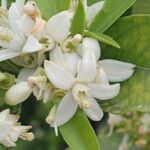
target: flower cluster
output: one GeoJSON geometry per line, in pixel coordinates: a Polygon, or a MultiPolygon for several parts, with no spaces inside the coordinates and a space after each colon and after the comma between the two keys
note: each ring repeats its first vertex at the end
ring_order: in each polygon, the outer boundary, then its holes
{"type": "MultiPolygon", "coordinates": [[[[35,96],[37,100],[41,100],[45,103],[54,99],[54,104],[50,111],[50,112],[46,119],[47,123],[54,127],[57,135],[57,127],[62,125],[69,121],[74,115],[78,108],[81,108],[89,118],[95,121],[99,121],[103,116],[103,112],[97,101],[108,100],[118,95],[120,90],[120,84],[118,83],[128,79],[133,75],[135,65],[110,59],[101,60],[101,48],[99,43],[96,39],[82,36],[83,35],[77,34],[71,37],[70,29],[75,9],[77,2],[73,0],[70,6],[70,9],[59,13],[49,19],[48,21],[44,20],[40,11],[34,2],[30,1],[26,3],[22,0],[16,0],[16,2],[12,4],[8,11],[4,0],[2,4],[0,19],[0,44],[1,48],[0,53],[0,62],[8,60],[22,68],[19,73],[15,83],[6,93],[5,99],[7,104],[12,106],[17,105],[28,99],[31,94],[35,96]],[[56,97],[58,101],[55,101],[56,97]]],[[[86,27],[87,29],[92,20],[102,7],[104,3],[103,1],[88,7],[85,1],[86,19],[86,27]]],[[[10,135],[9,129],[8,131],[10,135]]]]}
{"type": "Polygon", "coordinates": [[[123,136],[120,146],[119,144],[119,150],[123,150],[127,149],[127,150],[132,146],[134,145],[139,148],[145,149],[149,149],[150,143],[149,137],[150,135],[150,114],[148,113],[143,114],[141,113],[136,112],[132,113],[133,112],[129,112],[123,116],[111,114],[109,114],[109,118],[108,118],[107,122],[109,126],[109,135],[110,137],[114,134],[124,135],[123,136]],[[134,129],[133,131],[133,127],[134,125],[134,129]]]}
{"type": "Polygon", "coordinates": [[[15,142],[20,138],[24,140],[32,141],[34,138],[34,136],[32,132],[26,132],[32,128],[31,126],[21,126],[21,124],[17,121],[19,120],[19,116],[18,115],[14,115],[10,114],[10,110],[8,109],[7,109],[1,112],[0,113],[0,143],[7,147],[12,147],[16,146],[15,142]]]}

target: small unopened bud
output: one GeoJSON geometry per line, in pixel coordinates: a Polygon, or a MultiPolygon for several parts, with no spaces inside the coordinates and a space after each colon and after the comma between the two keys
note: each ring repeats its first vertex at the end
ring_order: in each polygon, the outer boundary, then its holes
{"type": "Polygon", "coordinates": [[[24,11],[29,15],[33,17],[37,16],[38,15],[39,15],[38,9],[36,8],[34,3],[32,2],[27,2],[24,6],[24,11]]]}
{"type": "Polygon", "coordinates": [[[136,146],[140,148],[142,148],[147,144],[146,140],[140,139],[141,140],[137,140],[135,143],[136,146]]]}
{"type": "Polygon", "coordinates": [[[120,145],[118,150],[128,150],[129,146],[127,143],[124,143],[120,145]]]}
{"type": "Polygon", "coordinates": [[[109,126],[113,126],[118,124],[122,122],[123,118],[122,120],[121,116],[113,114],[109,114],[109,118],[108,118],[107,122],[109,126]]]}
{"type": "Polygon", "coordinates": [[[141,135],[146,135],[148,132],[147,126],[146,128],[144,125],[140,125],[138,129],[138,134],[141,135]]]}
{"type": "Polygon", "coordinates": [[[35,34],[42,30],[44,26],[46,23],[46,21],[40,17],[36,17],[35,19],[36,23],[35,27],[33,28],[32,33],[35,34]]]}
{"type": "Polygon", "coordinates": [[[87,100],[85,100],[80,103],[82,103],[81,106],[83,109],[87,109],[91,107],[91,103],[87,100]]]}
{"type": "Polygon", "coordinates": [[[5,98],[5,102],[8,104],[13,106],[23,102],[24,101],[29,97],[32,92],[32,90],[28,84],[27,82],[21,82],[17,84],[16,84],[9,89],[6,93],[5,98]]]}
{"type": "Polygon", "coordinates": [[[26,139],[29,141],[33,141],[35,137],[33,133],[31,132],[27,133],[26,137],[27,135],[26,139]]]}
{"type": "Polygon", "coordinates": [[[79,44],[82,40],[82,36],[80,34],[76,34],[71,40],[72,44],[75,46],[79,44]]]}

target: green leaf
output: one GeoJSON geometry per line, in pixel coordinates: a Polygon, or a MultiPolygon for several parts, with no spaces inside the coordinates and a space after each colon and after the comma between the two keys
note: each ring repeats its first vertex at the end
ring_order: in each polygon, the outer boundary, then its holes
{"type": "Polygon", "coordinates": [[[107,30],[121,15],[137,0],[106,0],[106,1],[103,8],[97,15],[94,20],[91,24],[90,29],[90,31],[92,31],[96,33],[101,33],[107,30]]]}
{"type": "Polygon", "coordinates": [[[133,10],[132,8],[133,12],[132,10],[133,14],[150,14],[150,0],[137,0],[135,4],[133,6],[133,10]]]}
{"type": "Polygon", "coordinates": [[[47,20],[54,15],[61,11],[66,10],[68,9],[70,2],[70,0],[43,0],[45,1],[41,0],[35,0],[35,1],[39,8],[42,13],[43,17],[47,20]]]}
{"type": "Polygon", "coordinates": [[[15,84],[15,80],[16,80],[15,76],[7,73],[4,73],[0,72],[0,88],[3,89],[8,89],[15,84]]]}
{"type": "Polygon", "coordinates": [[[13,74],[17,75],[19,72],[21,68],[14,64],[9,60],[1,62],[0,63],[0,71],[6,72],[6,71],[13,74]]]}
{"type": "Polygon", "coordinates": [[[109,44],[108,45],[121,49],[120,48],[119,44],[110,37],[104,34],[100,33],[97,34],[92,32],[86,31],[84,35],[88,37],[91,37],[98,40],[99,41],[105,44],[109,44]]]}
{"type": "Polygon", "coordinates": [[[99,144],[96,136],[87,118],[82,111],[79,110],[75,115],[68,123],[61,127],[60,126],[60,131],[63,137],[68,144],[72,150],[100,150],[99,144]]]}
{"type": "Polygon", "coordinates": [[[128,111],[135,110],[137,110],[145,112],[150,112],[150,87],[149,89],[150,81],[150,43],[149,45],[150,39],[150,26],[150,15],[139,15],[141,16],[136,15],[138,16],[134,16],[126,17],[121,19],[110,28],[107,32],[111,37],[118,41],[118,42],[121,46],[121,50],[120,50],[106,46],[103,47],[102,56],[103,59],[114,59],[126,62],[129,62],[137,65],[137,67],[133,76],[133,77],[126,81],[121,84],[121,90],[119,95],[115,98],[111,100],[103,102],[101,104],[104,110],[108,112],[119,113],[124,113],[128,111]]]}
{"type": "Polygon", "coordinates": [[[6,91],[6,90],[0,89],[0,107],[1,109],[3,105],[4,107],[5,103],[4,99],[6,91]]]}
{"type": "Polygon", "coordinates": [[[83,35],[85,27],[85,12],[83,2],[80,0],[79,0],[77,8],[75,12],[75,14],[72,21],[71,31],[71,35],[79,34],[83,35]]]}
{"type": "Polygon", "coordinates": [[[89,6],[100,1],[104,1],[102,0],[87,0],[88,6],[89,6]]]}

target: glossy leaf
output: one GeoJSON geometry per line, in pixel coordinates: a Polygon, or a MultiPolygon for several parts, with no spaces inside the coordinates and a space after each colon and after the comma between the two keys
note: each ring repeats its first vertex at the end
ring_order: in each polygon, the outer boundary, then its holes
{"type": "Polygon", "coordinates": [[[131,6],[132,6],[132,4],[137,0],[106,0],[106,1],[102,10],[98,13],[93,22],[92,22],[90,27],[90,31],[92,31],[96,33],[101,33],[107,30],[121,15],[131,6]]]}
{"type": "Polygon", "coordinates": [[[100,1],[104,1],[102,0],[87,0],[87,2],[89,6],[100,1]]]}
{"type": "Polygon", "coordinates": [[[43,17],[47,20],[54,15],[61,11],[68,9],[70,2],[70,0],[43,0],[45,1],[39,0],[35,0],[35,1],[39,8],[42,13],[43,17]]]}
{"type": "Polygon", "coordinates": [[[121,50],[120,50],[106,46],[103,47],[102,56],[103,54],[102,58],[107,59],[105,58],[120,60],[120,61],[129,62],[137,65],[137,67],[133,76],[129,80],[122,83],[121,84],[121,90],[119,95],[118,96],[111,100],[106,101],[101,104],[104,110],[109,112],[118,113],[124,113],[128,111],[135,110],[137,110],[145,112],[150,112],[150,87],[149,89],[150,81],[150,47],[149,43],[150,39],[150,34],[146,34],[150,32],[150,15],[141,15],[139,16],[132,16],[121,19],[108,30],[107,34],[108,34],[118,41],[118,42],[121,46],[121,50]]]}
{"type": "Polygon", "coordinates": [[[6,72],[4,71],[6,71],[10,73],[12,73],[16,75],[18,74],[21,68],[11,62],[12,61],[7,60],[7,61],[0,62],[0,71],[6,72]]]}
{"type": "Polygon", "coordinates": [[[92,128],[88,120],[82,111],[79,110],[76,114],[68,123],[61,127],[60,126],[60,131],[63,137],[69,146],[70,146],[71,150],[100,150],[99,144],[96,136],[93,129],[92,128]]]}
{"type": "Polygon", "coordinates": [[[150,0],[136,0],[136,2],[133,7],[132,10],[133,14],[150,14],[150,0]]]}
{"type": "Polygon", "coordinates": [[[85,25],[85,12],[83,2],[80,0],[79,0],[78,5],[73,18],[72,22],[71,31],[71,35],[80,34],[82,35],[84,33],[85,25]]]}
{"type": "Polygon", "coordinates": [[[88,37],[91,37],[98,40],[99,41],[105,44],[115,47],[120,49],[120,47],[118,43],[111,38],[111,37],[104,34],[100,33],[97,34],[92,32],[86,31],[84,35],[88,37]]]}

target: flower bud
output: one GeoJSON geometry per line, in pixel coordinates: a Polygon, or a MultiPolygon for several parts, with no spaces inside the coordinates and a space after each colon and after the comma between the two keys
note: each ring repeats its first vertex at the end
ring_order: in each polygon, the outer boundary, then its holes
{"type": "Polygon", "coordinates": [[[82,40],[82,36],[80,34],[76,34],[71,40],[71,41],[73,44],[75,46],[79,44],[80,44],[80,43],[82,40]]]}
{"type": "Polygon", "coordinates": [[[29,86],[27,82],[21,82],[17,84],[16,84],[9,89],[6,93],[5,98],[5,100],[8,105],[12,105],[13,106],[23,102],[24,101],[29,97],[32,91],[31,87],[29,86]]]}
{"type": "Polygon", "coordinates": [[[146,140],[140,139],[141,140],[137,140],[135,143],[136,146],[140,148],[142,148],[147,144],[146,140]]]}
{"type": "Polygon", "coordinates": [[[144,125],[140,125],[138,129],[138,134],[141,135],[146,135],[148,132],[147,126],[146,128],[144,125]]]}
{"type": "Polygon", "coordinates": [[[26,134],[26,140],[29,141],[33,141],[35,137],[33,133],[31,132],[30,132],[26,134]]]}

